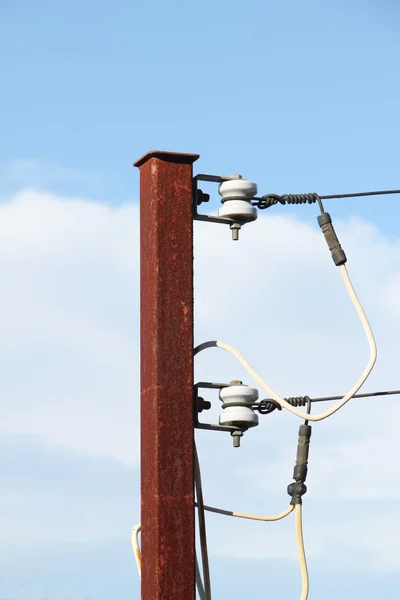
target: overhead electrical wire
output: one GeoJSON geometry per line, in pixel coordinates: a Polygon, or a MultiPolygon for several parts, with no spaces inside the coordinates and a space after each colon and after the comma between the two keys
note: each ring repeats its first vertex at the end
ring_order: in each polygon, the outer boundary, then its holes
{"type": "Polygon", "coordinates": [[[380,190],[378,191],[360,192],[329,195],[320,195],[319,197],[324,200],[325,199],[336,199],[347,198],[362,197],[380,195],[400,194],[400,190],[380,190]]]}
{"type": "MultiPolygon", "coordinates": [[[[310,404],[329,401],[340,400],[343,398],[343,394],[341,395],[335,395],[323,397],[310,398],[309,396],[300,396],[289,398],[284,398],[293,406],[305,406],[309,402],[310,404]]],[[[253,405],[253,409],[257,408],[261,414],[270,414],[276,409],[282,410],[282,408],[276,401],[271,398],[265,398],[253,405]]],[[[390,390],[386,391],[381,391],[365,393],[358,393],[353,396],[353,398],[369,398],[383,396],[400,395],[400,390],[390,390]]]]}
{"type": "Polygon", "coordinates": [[[323,213],[322,200],[338,199],[362,197],[396,194],[400,194],[400,190],[378,190],[380,191],[359,192],[338,194],[322,195],[312,192],[313,193],[293,194],[280,194],[270,193],[253,199],[252,204],[262,210],[269,208],[278,204],[285,205],[291,205],[312,204],[318,202],[323,213]]]}
{"type": "MultiPolygon", "coordinates": [[[[390,390],[386,391],[381,391],[365,393],[355,394],[352,398],[366,398],[382,396],[396,395],[400,395],[400,390],[390,390]]],[[[312,398],[310,400],[311,403],[315,403],[327,401],[332,401],[337,400],[342,398],[344,396],[328,396],[324,397],[312,398]]]]}

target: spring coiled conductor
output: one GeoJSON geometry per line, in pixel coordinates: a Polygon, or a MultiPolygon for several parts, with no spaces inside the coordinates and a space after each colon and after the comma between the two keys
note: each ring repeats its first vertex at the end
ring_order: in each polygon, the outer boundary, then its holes
{"type": "Polygon", "coordinates": [[[256,205],[260,209],[265,209],[275,205],[279,203],[283,205],[288,204],[296,205],[299,204],[312,204],[320,201],[320,196],[316,193],[309,193],[307,194],[286,194],[282,195],[272,194],[267,194],[258,199],[256,205]]]}
{"type": "MultiPolygon", "coordinates": [[[[282,407],[275,401],[271,399],[261,400],[261,401],[255,405],[257,409],[260,414],[269,414],[275,410],[275,409],[282,410],[282,407]]],[[[307,405],[310,401],[310,396],[303,396],[301,397],[294,397],[284,398],[291,406],[296,407],[303,407],[307,405]]]]}

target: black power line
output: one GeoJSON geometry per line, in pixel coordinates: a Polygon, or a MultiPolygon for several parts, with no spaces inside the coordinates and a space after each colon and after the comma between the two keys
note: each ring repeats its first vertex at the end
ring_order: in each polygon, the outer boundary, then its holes
{"type": "Polygon", "coordinates": [[[318,202],[322,211],[321,200],[372,196],[396,194],[400,194],[400,190],[380,190],[378,191],[372,191],[340,194],[324,195],[320,195],[316,193],[300,194],[285,194],[281,195],[272,193],[263,195],[261,198],[254,198],[252,203],[260,209],[266,209],[279,203],[283,205],[290,204],[290,205],[311,204],[318,202]]]}
{"type": "MultiPolygon", "coordinates": [[[[292,407],[302,407],[306,406],[310,407],[312,403],[340,400],[345,396],[335,395],[337,396],[331,396],[312,398],[308,396],[303,396],[284,398],[292,407]]],[[[282,408],[278,402],[271,398],[265,398],[253,405],[253,409],[257,410],[261,414],[268,414],[277,409],[282,411],[282,408]]],[[[387,391],[382,391],[356,394],[352,398],[362,398],[383,396],[396,395],[400,395],[400,390],[391,390],[387,391]]]]}
{"type": "MultiPolygon", "coordinates": [[[[380,391],[376,392],[366,393],[357,394],[352,397],[357,398],[375,397],[379,396],[398,395],[400,394],[400,390],[391,390],[389,391],[380,391]]],[[[318,402],[338,400],[342,399],[345,396],[330,396],[326,397],[315,398],[311,399],[311,402],[318,402]]]]}
{"type": "Polygon", "coordinates": [[[382,190],[378,191],[362,192],[355,193],[351,193],[332,195],[324,195],[318,196],[322,199],[335,199],[355,197],[372,196],[379,195],[400,194],[400,190],[382,190]]]}

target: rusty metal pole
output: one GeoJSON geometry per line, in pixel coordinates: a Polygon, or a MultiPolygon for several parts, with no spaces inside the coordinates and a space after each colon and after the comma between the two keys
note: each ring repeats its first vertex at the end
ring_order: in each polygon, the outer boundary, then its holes
{"type": "Polygon", "coordinates": [[[193,403],[193,243],[192,166],[198,155],[182,154],[156,151],[147,154],[134,164],[140,169],[141,321],[141,446],[142,600],[195,600],[195,527],[194,518],[193,403]]]}

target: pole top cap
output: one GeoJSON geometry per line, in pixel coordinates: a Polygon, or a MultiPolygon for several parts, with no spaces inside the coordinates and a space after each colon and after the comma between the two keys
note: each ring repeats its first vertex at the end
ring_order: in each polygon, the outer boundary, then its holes
{"type": "Polygon", "coordinates": [[[133,166],[140,168],[145,163],[152,158],[156,158],[163,161],[176,163],[187,164],[192,164],[199,158],[199,154],[180,153],[170,152],[164,151],[154,150],[150,151],[133,163],[133,166]]]}

